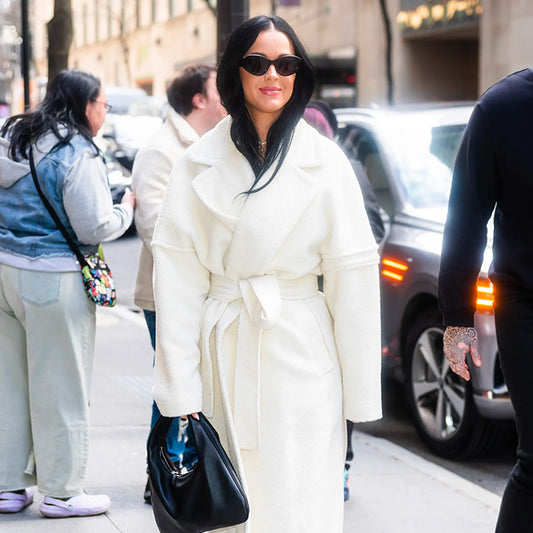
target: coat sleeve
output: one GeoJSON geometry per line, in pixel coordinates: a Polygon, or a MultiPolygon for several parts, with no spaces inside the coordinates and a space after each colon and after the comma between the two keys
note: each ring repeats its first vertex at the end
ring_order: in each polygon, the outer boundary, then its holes
{"type": "Polygon", "coordinates": [[[343,159],[339,179],[330,190],[326,211],[329,222],[328,233],[322,252],[322,269],[324,273],[324,291],[329,309],[333,319],[334,334],[342,372],[345,416],[349,420],[360,422],[378,419],[381,415],[381,356],[379,283],[378,270],[379,256],[366,213],[360,188],[348,161],[343,159]]]}
{"type": "Polygon", "coordinates": [[[159,218],[156,224],[152,246],[154,261],[154,292],[156,308],[156,353],[153,386],[154,398],[162,414],[166,416],[180,416],[202,410],[202,395],[199,340],[202,309],[210,287],[210,273],[202,264],[197,253],[194,236],[197,229],[199,206],[190,186],[191,180],[186,171],[186,164],[174,167],[163,201],[159,218]]]}
{"type": "Polygon", "coordinates": [[[473,326],[476,296],[476,283],[487,240],[487,223],[495,206],[497,165],[495,143],[483,111],[478,104],[475,108],[464,135],[456,159],[444,235],[439,277],[439,303],[444,319],[445,325],[456,326],[473,326]]]}
{"type": "Polygon", "coordinates": [[[174,154],[170,154],[158,148],[150,146],[140,150],[135,159],[132,174],[132,188],[136,195],[135,224],[138,235],[146,246],[150,249],[154,229],[169,178],[172,170],[174,154]]]}

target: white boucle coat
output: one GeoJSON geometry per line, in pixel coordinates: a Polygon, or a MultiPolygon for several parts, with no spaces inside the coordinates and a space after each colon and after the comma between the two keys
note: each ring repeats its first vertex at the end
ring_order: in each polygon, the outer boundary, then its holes
{"type": "Polygon", "coordinates": [[[343,529],[343,469],[345,453],[345,419],[361,422],[381,417],[381,355],[377,248],[365,212],[361,193],[350,164],[337,145],[300,120],[286,158],[274,180],[262,191],[245,196],[253,181],[252,168],[231,142],[229,116],[188,149],[173,169],[152,243],[155,266],[154,281],[157,317],[157,344],[153,395],[163,415],[174,416],[202,411],[210,418],[248,490],[251,512],[247,524],[231,530],[255,533],[341,533],[343,529]],[[324,295],[316,291],[316,276],[324,274],[324,295]]]}

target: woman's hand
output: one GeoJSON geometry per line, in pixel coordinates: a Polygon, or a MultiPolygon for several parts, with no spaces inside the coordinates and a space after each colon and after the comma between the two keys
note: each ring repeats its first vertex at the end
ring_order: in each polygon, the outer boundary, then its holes
{"type": "Polygon", "coordinates": [[[125,191],[121,200],[121,203],[126,203],[131,205],[134,210],[135,207],[136,200],[135,197],[135,193],[128,187],[126,187],[125,191]]]}
{"type": "Polygon", "coordinates": [[[468,381],[470,380],[470,374],[466,360],[466,354],[470,352],[474,365],[480,367],[482,363],[480,355],[478,351],[478,338],[477,331],[472,327],[454,327],[448,326],[444,334],[443,343],[444,353],[448,360],[450,367],[454,372],[468,381]]]}
{"type": "Polygon", "coordinates": [[[199,420],[199,416],[198,413],[193,413],[189,415],[184,415],[180,417],[183,419],[187,419],[188,416],[191,416],[197,420],[199,420]]]}

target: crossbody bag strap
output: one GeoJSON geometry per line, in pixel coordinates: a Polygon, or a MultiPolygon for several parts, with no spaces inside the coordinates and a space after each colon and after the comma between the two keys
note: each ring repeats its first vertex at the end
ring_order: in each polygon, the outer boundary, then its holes
{"type": "Polygon", "coordinates": [[[46,208],[67,242],[71,250],[75,255],[82,268],[88,265],[83,255],[74,241],[60,220],[57,214],[43,192],[38,179],[33,156],[33,150],[30,142],[29,153],[29,160],[30,168],[33,180],[38,193],[42,200],[46,208]]]}

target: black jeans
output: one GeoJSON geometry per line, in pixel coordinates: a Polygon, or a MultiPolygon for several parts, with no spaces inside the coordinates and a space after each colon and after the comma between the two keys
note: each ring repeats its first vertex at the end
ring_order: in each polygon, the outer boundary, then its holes
{"type": "Polygon", "coordinates": [[[517,462],[510,475],[503,497],[495,533],[533,533],[533,326],[533,295],[497,291],[495,311],[497,338],[503,372],[510,394],[515,413],[518,436],[517,462]]]}

